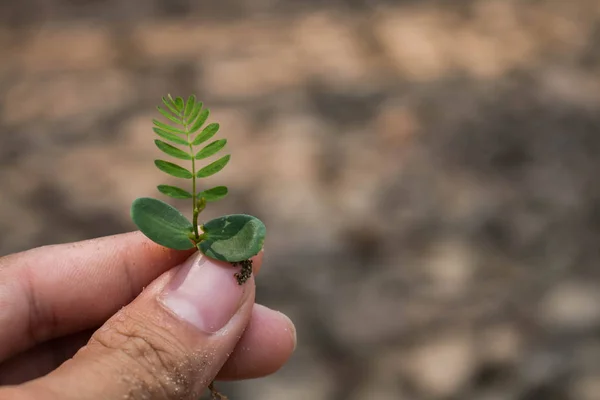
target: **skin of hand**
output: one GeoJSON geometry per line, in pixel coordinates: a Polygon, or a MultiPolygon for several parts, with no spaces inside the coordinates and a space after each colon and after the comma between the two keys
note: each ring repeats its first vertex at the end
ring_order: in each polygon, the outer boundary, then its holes
{"type": "MultiPolygon", "coordinates": [[[[137,232],[69,244],[46,246],[0,258],[0,400],[4,400],[199,399],[212,380],[236,380],[262,377],[277,371],[290,357],[297,344],[294,324],[283,314],[255,303],[255,284],[253,276],[244,285],[239,285],[233,275],[238,270],[229,264],[210,259],[200,253],[175,251],[156,245],[137,232]]],[[[254,275],[259,272],[263,256],[262,252],[253,258],[254,275]]]]}

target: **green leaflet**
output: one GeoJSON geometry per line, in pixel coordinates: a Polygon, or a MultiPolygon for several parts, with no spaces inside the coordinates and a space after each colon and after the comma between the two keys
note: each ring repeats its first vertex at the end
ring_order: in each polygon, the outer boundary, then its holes
{"type": "Polygon", "coordinates": [[[211,123],[204,128],[202,132],[198,134],[191,144],[195,145],[198,145],[212,138],[218,131],[220,127],[221,126],[217,123],[211,123]]]}
{"type": "Polygon", "coordinates": [[[163,109],[159,106],[157,106],[157,110],[165,117],[171,121],[177,124],[179,124],[181,123],[181,119],[174,116],[167,111],[163,109]]]}
{"type": "Polygon", "coordinates": [[[174,103],[172,101],[168,100],[164,97],[162,97],[162,101],[163,103],[173,114],[178,115],[179,115],[179,113],[175,107],[174,103]]]}
{"type": "Polygon", "coordinates": [[[210,113],[208,109],[204,108],[200,113],[195,121],[193,125],[190,129],[190,133],[194,133],[198,131],[206,121],[207,120],[210,113]]]}
{"type": "Polygon", "coordinates": [[[189,142],[185,139],[173,133],[168,132],[159,128],[153,127],[153,131],[158,135],[164,139],[172,142],[178,144],[185,145],[189,145],[189,142]]]}
{"type": "Polygon", "coordinates": [[[184,102],[183,98],[179,97],[178,96],[175,100],[175,105],[180,112],[182,112],[184,109],[184,102]]]}
{"type": "Polygon", "coordinates": [[[202,159],[207,158],[215,154],[219,151],[226,145],[227,141],[226,139],[222,139],[215,141],[206,146],[202,149],[197,152],[194,158],[198,160],[202,159]]]}
{"type": "Polygon", "coordinates": [[[197,172],[196,177],[199,178],[205,178],[215,174],[220,171],[226,166],[230,159],[230,155],[226,155],[217,160],[201,169],[197,172]]]}
{"type": "Polygon", "coordinates": [[[259,253],[263,246],[266,234],[266,229],[264,224],[257,218],[249,215],[239,214],[233,214],[214,219],[204,224],[201,228],[206,239],[199,243],[198,247],[203,253],[212,258],[219,260],[230,262],[237,262],[247,260],[259,253]]]}
{"type": "Polygon", "coordinates": [[[188,134],[185,131],[171,126],[167,124],[161,122],[155,119],[153,119],[153,124],[159,128],[172,133],[181,134],[188,134]]]}
{"type": "Polygon", "coordinates": [[[176,114],[177,114],[184,110],[183,109],[182,107],[180,108],[177,101],[174,99],[172,97],[169,93],[167,96],[169,100],[172,104],[177,110],[176,114]]]}
{"type": "Polygon", "coordinates": [[[180,199],[188,199],[193,197],[193,195],[187,191],[183,189],[174,186],[166,185],[160,185],[156,187],[160,192],[170,197],[180,199]]]}
{"type": "Polygon", "coordinates": [[[157,168],[166,173],[172,176],[180,178],[189,179],[193,177],[192,173],[188,170],[176,164],[162,160],[155,160],[155,164],[157,168]]]}
{"type": "Polygon", "coordinates": [[[196,99],[194,95],[190,95],[186,104],[185,112],[184,113],[184,117],[187,119],[190,115],[194,109],[196,99]]]}
{"type": "Polygon", "coordinates": [[[195,121],[199,114],[202,109],[203,103],[201,102],[196,102],[193,110],[190,116],[186,119],[186,123],[189,125],[193,123],[195,121]]]}
{"type": "Polygon", "coordinates": [[[201,192],[197,194],[197,199],[204,198],[206,202],[213,202],[221,199],[225,197],[228,193],[228,188],[224,186],[218,186],[201,192]]]}
{"type": "Polygon", "coordinates": [[[155,143],[158,148],[165,153],[173,157],[185,160],[191,160],[192,158],[190,154],[180,149],[160,140],[155,140],[155,143]]]}
{"type": "Polygon", "coordinates": [[[150,198],[138,198],[132,204],[130,213],[133,221],[143,234],[156,243],[166,247],[178,250],[186,250],[195,247],[190,239],[190,235],[193,231],[193,225],[179,211],[166,203],[156,199],[150,198]]]}

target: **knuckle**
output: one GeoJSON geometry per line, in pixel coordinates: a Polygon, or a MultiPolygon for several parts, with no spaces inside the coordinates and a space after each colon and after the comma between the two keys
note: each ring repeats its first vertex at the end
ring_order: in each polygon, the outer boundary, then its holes
{"type": "MultiPolygon", "coordinates": [[[[115,322],[96,332],[92,337],[89,346],[101,346],[117,359],[117,364],[121,369],[124,365],[128,374],[132,374],[138,382],[138,394],[145,399],[149,392],[156,394],[158,398],[171,399],[182,398],[182,395],[189,394],[193,389],[193,378],[183,371],[194,370],[188,366],[192,363],[191,358],[183,345],[165,328],[151,319],[122,310],[117,317],[115,322]]],[[[137,394],[131,393],[135,399],[137,394]]]]}

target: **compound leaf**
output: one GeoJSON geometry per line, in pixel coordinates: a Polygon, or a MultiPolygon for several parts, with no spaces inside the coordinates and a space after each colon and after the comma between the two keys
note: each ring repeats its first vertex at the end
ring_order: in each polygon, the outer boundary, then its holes
{"type": "Polygon", "coordinates": [[[157,168],[166,173],[170,175],[175,177],[187,179],[192,179],[193,175],[190,171],[176,164],[162,160],[155,160],[155,164],[157,168]]]}
{"type": "Polygon", "coordinates": [[[197,198],[204,198],[206,202],[213,202],[221,199],[225,197],[228,193],[228,188],[224,186],[219,186],[208,189],[197,194],[197,198]]]}
{"type": "Polygon", "coordinates": [[[211,123],[204,128],[201,133],[198,134],[192,143],[194,144],[192,145],[198,145],[208,140],[214,136],[218,131],[220,126],[218,123],[211,123]]]}
{"type": "Polygon", "coordinates": [[[205,178],[215,174],[220,171],[226,166],[230,159],[230,155],[226,155],[206,166],[198,171],[196,175],[199,178],[205,178]]]}
{"type": "Polygon", "coordinates": [[[157,188],[160,192],[164,194],[173,198],[182,199],[188,199],[193,197],[193,195],[187,191],[183,189],[174,186],[166,185],[158,185],[157,188]]]}
{"type": "Polygon", "coordinates": [[[161,140],[155,140],[155,143],[158,148],[165,153],[173,157],[185,160],[191,160],[192,158],[190,154],[161,140]]]}
{"type": "Polygon", "coordinates": [[[193,232],[193,227],[190,221],[176,209],[168,204],[156,199],[150,198],[137,198],[132,204],[130,213],[133,221],[143,234],[156,243],[169,248],[177,250],[187,250],[194,247],[189,235],[193,232]]]}
{"type": "Polygon", "coordinates": [[[237,262],[247,260],[259,253],[263,246],[266,234],[266,228],[262,221],[253,216],[242,214],[233,214],[214,219],[204,224],[201,228],[206,239],[202,241],[198,244],[198,248],[206,255],[215,259],[230,262],[237,262]]]}
{"type": "Polygon", "coordinates": [[[189,142],[185,139],[173,133],[168,132],[159,128],[153,127],[153,131],[158,135],[164,139],[180,145],[189,145],[189,142]]]}
{"type": "Polygon", "coordinates": [[[215,154],[219,151],[226,145],[227,141],[226,139],[221,139],[211,143],[200,150],[196,154],[194,158],[198,160],[202,159],[207,158],[215,154]]]}

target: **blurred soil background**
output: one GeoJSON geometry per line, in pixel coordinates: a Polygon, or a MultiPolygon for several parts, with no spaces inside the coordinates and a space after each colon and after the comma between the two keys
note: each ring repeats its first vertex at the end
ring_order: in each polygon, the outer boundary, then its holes
{"type": "Polygon", "coordinates": [[[266,262],[258,281],[258,301],[290,314],[298,326],[299,347],[288,366],[269,378],[221,386],[235,400],[526,400],[600,400],[600,2],[583,0],[494,1],[274,0],[193,1],[189,0],[0,0],[0,256],[46,244],[73,241],[134,230],[128,214],[133,198],[158,195],[154,186],[170,182],[151,163],[161,153],[154,147],[151,120],[162,95],[196,95],[209,106],[234,157],[227,168],[208,182],[229,185],[231,196],[206,211],[206,219],[234,211],[257,215],[267,223],[266,262]]]}

